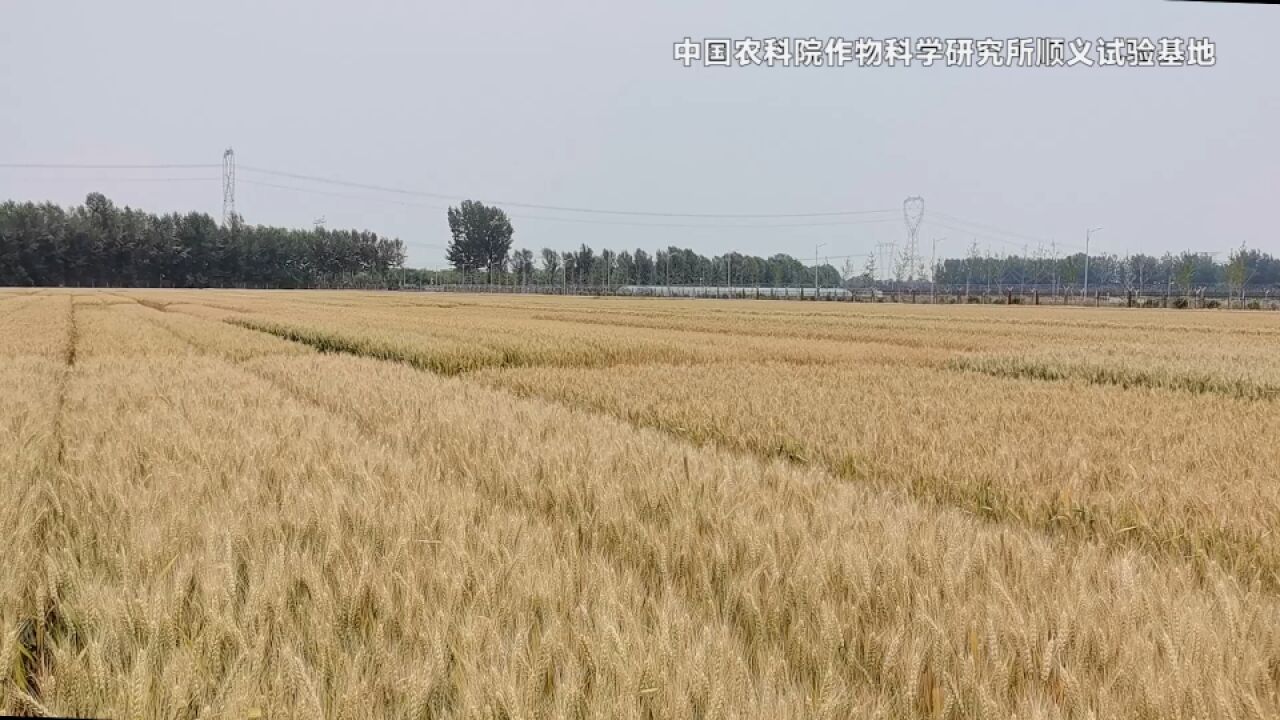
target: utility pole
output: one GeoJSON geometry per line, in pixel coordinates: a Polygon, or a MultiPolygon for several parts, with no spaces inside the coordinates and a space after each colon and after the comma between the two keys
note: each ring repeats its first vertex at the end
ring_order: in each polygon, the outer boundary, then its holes
{"type": "Polygon", "coordinates": [[[965,262],[966,276],[966,284],[965,289],[966,303],[971,293],[971,276],[972,266],[978,255],[978,245],[975,237],[970,248],[969,255],[965,262]]]}
{"type": "Polygon", "coordinates": [[[936,277],[937,273],[936,256],[936,249],[937,245],[940,240],[944,240],[947,238],[933,238],[932,244],[930,274],[931,278],[931,303],[936,304],[936,277]]]}
{"type": "Polygon", "coordinates": [[[671,297],[671,258],[670,247],[667,253],[667,269],[666,267],[667,275],[667,295],[671,297]]]}
{"type": "Polygon", "coordinates": [[[1086,233],[1085,260],[1083,288],[1083,294],[1087,303],[1090,256],[1090,245],[1091,235],[1095,232],[1103,230],[1100,228],[1089,228],[1086,233]]]}
{"type": "Polygon", "coordinates": [[[1093,237],[1093,233],[1100,232],[1102,228],[1089,228],[1084,234],[1084,301],[1088,303],[1089,297],[1089,241],[1093,237]]]}
{"type": "Polygon", "coordinates": [[[1025,243],[1023,247],[1023,252],[1020,263],[1021,270],[1020,279],[1020,286],[1019,291],[1020,295],[1025,295],[1025,291],[1027,264],[1029,251],[1029,246],[1025,243]]]}
{"type": "MultiPolygon", "coordinates": [[[[992,256],[990,243],[988,242],[986,250],[986,255],[984,263],[987,277],[986,284],[985,295],[990,296],[992,274],[992,265],[991,260],[992,256]]],[[[984,302],[986,301],[986,297],[984,297],[984,302]]]]}
{"type": "Polygon", "coordinates": [[[1057,298],[1059,277],[1059,260],[1058,253],[1056,249],[1056,239],[1051,240],[1051,250],[1053,258],[1053,277],[1054,297],[1057,298]]]}
{"type": "Polygon", "coordinates": [[[817,298],[818,292],[818,254],[820,249],[826,245],[826,243],[815,244],[815,263],[814,268],[815,290],[815,299],[817,298]]]}

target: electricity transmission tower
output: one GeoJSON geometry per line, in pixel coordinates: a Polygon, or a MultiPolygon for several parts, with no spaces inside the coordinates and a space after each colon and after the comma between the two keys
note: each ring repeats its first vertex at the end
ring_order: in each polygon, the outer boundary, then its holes
{"type": "Polygon", "coordinates": [[[882,281],[888,281],[892,276],[891,262],[896,254],[896,244],[892,242],[881,242],[876,245],[879,255],[879,268],[882,281]]]}
{"type": "Polygon", "coordinates": [[[905,200],[903,206],[904,219],[907,231],[907,242],[900,261],[899,279],[914,280],[918,261],[918,243],[919,229],[924,216],[924,199],[919,196],[912,196],[905,200]]]}
{"type": "Polygon", "coordinates": [[[222,161],[223,179],[223,205],[222,222],[224,227],[230,228],[235,220],[235,157],[233,148],[227,148],[224,152],[222,161]]]}

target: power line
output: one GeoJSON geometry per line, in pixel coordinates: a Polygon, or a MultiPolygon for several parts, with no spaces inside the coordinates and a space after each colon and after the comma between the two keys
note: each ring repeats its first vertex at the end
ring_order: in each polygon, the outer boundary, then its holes
{"type": "MultiPolygon", "coordinates": [[[[491,202],[498,205],[554,211],[604,215],[718,219],[769,219],[833,217],[846,217],[895,213],[896,209],[859,210],[789,213],[687,213],[655,211],[604,209],[540,204],[500,200],[491,202]]],[[[463,200],[464,196],[423,191],[309,175],[240,164],[236,164],[236,169],[265,175],[395,194],[450,200],[463,200]]],[[[201,163],[0,163],[0,168],[21,169],[101,169],[135,170],[172,169],[223,169],[225,164],[201,163]]]]}
{"type": "Polygon", "coordinates": [[[930,222],[940,227],[959,232],[971,237],[979,237],[989,241],[1005,245],[1011,247],[1021,248],[1023,243],[1008,240],[993,236],[983,232],[976,232],[969,228],[935,219],[930,222]]]}
{"type": "MultiPolygon", "coordinates": [[[[533,209],[607,215],[719,219],[754,219],[855,216],[897,212],[896,209],[862,210],[794,213],[687,213],[652,211],[604,209],[550,205],[498,200],[489,200],[492,204],[533,209]]],[[[437,193],[340,180],[311,175],[273,170],[240,164],[240,169],[245,171],[294,179],[397,194],[452,200],[467,199],[462,196],[437,193]]]]}
{"type": "MultiPolygon", "coordinates": [[[[891,222],[897,209],[856,210],[789,213],[689,213],[658,211],[606,209],[550,205],[510,201],[490,201],[495,204],[512,207],[584,214],[664,218],[760,220],[798,218],[850,218],[836,221],[801,223],[670,223],[603,220],[513,213],[516,219],[583,224],[659,228],[757,229],[843,226],[891,222]]],[[[399,195],[461,201],[463,196],[414,190],[237,164],[237,169],[258,174],[399,195]]],[[[937,225],[1012,247],[1019,247],[1026,242],[1045,243],[1040,238],[965,219],[955,215],[935,211],[937,225]],[[1017,238],[1020,242],[1013,242],[1005,238],[1017,238]],[[985,232],[974,232],[975,227],[985,232]]],[[[190,169],[225,169],[222,165],[211,163],[0,163],[0,169],[103,169],[126,170],[190,169]]],[[[347,194],[238,177],[239,182],[259,186],[364,201],[384,202],[414,207],[445,210],[445,206],[347,194]]],[[[217,178],[165,177],[161,178],[67,178],[74,181],[111,182],[183,182],[212,180],[217,178]]],[[[1058,243],[1067,247],[1080,248],[1066,243],[1058,243]]]]}
{"type": "Polygon", "coordinates": [[[127,182],[204,182],[219,181],[217,177],[209,176],[197,177],[193,176],[179,177],[125,177],[113,176],[79,177],[72,178],[62,177],[46,177],[21,175],[16,177],[24,181],[39,182],[100,182],[104,183],[127,182]]]}
{"type": "MultiPolygon", "coordinates": [[[[952,222],[973,227],[1010,238],[1015,238],[1021,241],[1018,245],[1025,243],[1035,243],[1042,244],[1047,243],[1046,239],[1026,234],[1007,230],[991,225],[970,220],[936,210],[934,214],[952,222]]],[[[1079,249],[1079,246],[1063,243],[1058,244],[1079,249]]],[[[992,240],[997,239],[988,235],[992,240]]]]}
{"type": "MultiPolygon", "coordinates": [[[[596,220],[592,219],[511,213],[511,217],[516,219],[598,225],[651,228],[759,229],[844,226],[897,222],[894,217],[853,219],[840,221],[801,223],[682,223],[642,222],[619,220],[596,220]]],[[[444,210],[448,206],[357,195],[301,187],[292,185],[240,178],[238,182],[242,184],[363,201],[381,202],[411,207],[444,210]]],[[[239,165],[239,170],[247,170],[247,166],[239,165]]]]}
{"type": "Polygon", "coordinates": [[[204,163],[195,163],[179,164],[175,163],[161,164],[80,164],[58,163],[0,163],[0,168],[27,169],[130,169],[138,170],[145,169],[204,169],[219,168],[220,164],[204,163]]]}
{"type": "MultiPolygon", "coordinates": [[[[934,219],[932,223],[941,227],[956,231],[972,237],[978,237],[991,242],[1018,249],[1022,249],[1032,241],[1017,242],[996,236],[986,232],[978,232],[969,227],[934,219]]],[[[1056,242],[1056,246],[1083,251],[1082,247],[1068,243],[1056,242]]],[[[1038,245],[1052,245],[1052,241],[1047,242],[1041,241],[1034,241],[1038,245]]]]}
{"type": "Polygon", "coordinates": [[[947,213],[939,211],[934,211],[937,215],[956,223],[964,224],[989,231],[997,234],[1015,238],[1026,241],[1037,242],[1042,242],[1041,238],[1003,229],[987,224],[969,220],[947,213]]]}
{"type": "MultiPolygon", "coordinates": [[[[307,188],[291,185],[241,178],[238,183],[262,187],[280,189],[319,195],[364,201],[380,202],[410,207],[417,207],[431,209],[447,209],[447,206],[416,202],[397,200],[386,198],[365,196],[307,188]]],[[[246,169],[242,164],[239,169],[246,169]]]]}
{"type": "MultiPolygon", "coordinates": [[[[534,209],[592,214],[655,217],[718,219],[774,219],[865,216],[898,213],[897,208],[793,213],[687,213],[660,211],[622,210],[550,205],[498,200],[494,204],[534,209]]],[[[349,181],[319,176],[237,164],[238,170],[305,181],[402,195],[451,200],[465,199],[464,196],[414,190],[374,184],[349,181]]],[[[0,163],[0,168],[33,169],[222,169],[223,165],[211,163],[135,163],[123,164],[29,163],[0,163]]],[[[1043,243],[1041,239],[1005,230],[938,211],[936,214],[957,223],[968,225],[1006,236],[1043,243]]],[[[263,186],[324,194],[322,191],[257,181],[241,180],[263,186]]],[[[558,219],[536,216],[523,216],[528,219],[558,219]]],[[[713,225],[698,225],[692,227],[716,227],[713,225]]],[[[774,225],[781,228],[789,225],[774,225]]],[[[656,228],[664,225],[652,224],[656,228]]]]}

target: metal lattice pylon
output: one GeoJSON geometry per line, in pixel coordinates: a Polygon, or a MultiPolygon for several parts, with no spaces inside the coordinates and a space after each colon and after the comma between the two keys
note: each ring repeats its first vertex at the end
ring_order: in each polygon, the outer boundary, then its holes
{"type": "Polygon", "coordinates": [[[924,215],[924,199],[919,196],[912,196],[905,200],[903,206],[904,220],[907,231],[907,241],[901,257],[898,274],[900,280],[914,280],[918,262],[918,241],[919,231],[924,215]]]}
{"type": "Polygon", "coordinates": [[[230,228],[235,221],[235,157],[233,148],[229,148],[224,151],[222,166],[223,170],[223,205],[222,222],[224,227],[230,228]]]}

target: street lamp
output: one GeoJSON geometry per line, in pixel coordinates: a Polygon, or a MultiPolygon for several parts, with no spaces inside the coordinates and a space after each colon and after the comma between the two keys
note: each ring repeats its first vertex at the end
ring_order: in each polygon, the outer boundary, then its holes
{"type": "Polygon", "coordinates": [[[936,277],[937,273],[936,254],[936,249],[939,242],[947,239],[945,236],[941,238],[935,238],[932,243],[931,264],[930,272],[931,278],[931,302],[936,305],[936,277]]]}

